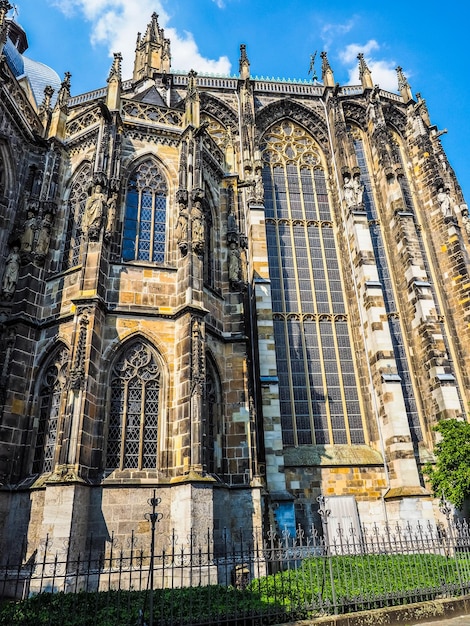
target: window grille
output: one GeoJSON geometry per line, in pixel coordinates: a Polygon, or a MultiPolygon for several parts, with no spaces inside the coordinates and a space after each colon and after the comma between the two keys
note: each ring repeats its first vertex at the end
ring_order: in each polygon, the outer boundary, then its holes
{"type": "Polygon", "coordinates": [[[62,395],[66,382],[66,375],[69,359],[69,350],[62,346],[46,366],[42,376],[38,394],[39,420],[32,471],[36,473],[53,472],[61,403],[62,395]]]}
{"type": "Polygon", "coordinates": [[[138,260],[165,263],[167,208],[167,184],[154,160],[150,159],[139,165],[130,177],[127,188],[126,205],[124,221],[122,251],[122,260],[127,261],[138,260]]]}
{"type": "Polygon", "coordinates": [[[266,228],[274,321],[274,332],[280,393],[281,420],[284,445],[308,445],[318,443],[363,443],[364,437],[361,426],[356,425],[354,434],[349,432],[348,410],[359,405],[350,337],[346,322],[336,322],[335,315],[347,316],[340,276],[339,253],[331,224],[333,219],[325,177],[317,144],[305,130],[290,120],[273,126],[265,136],[263,145],[265,200],[267,221],[266,228]],[[348,404],[341,371],[353,377],[355,384],[348,387],[348,394],[357,404],[348,404]],[[320,314],[328,315],[328,319],[319,321],[320,314]],[[303,318],[306,313],[311,319],[303,318]]]}
{"type": "Polygon", "coordinates": [[[125,348],[112,368],[110,390],[109,423],[107,444],[106,465],[107,469],[157,469],[158,430],[160,403],[160,371],[154,351],[142,341],[138,341],[125,348]]]}
{"type": "Polygon", "coordinates": [[[81,228],[85,207],[89,194],[90,187],[92,183],[92,172],[91,165],[88,163],[82,167],[73,180],[68,205],[68,217],[63,258],[63,271],[77,265],[81,262],[81,249],[83,238],[83,234],[81,228]]]}

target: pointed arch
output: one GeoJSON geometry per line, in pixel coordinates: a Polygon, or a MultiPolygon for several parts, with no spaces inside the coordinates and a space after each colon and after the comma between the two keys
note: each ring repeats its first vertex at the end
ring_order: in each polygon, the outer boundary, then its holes
{"type": "Polygon", "coordinates": [[[81,226],[87,200],[89,195],[92,182],[92,167],[89,162],[85,162],[79,168],[73,178],[70,187],[70,194],[68,204],[68,213],[62,269],[66,270],[79,264],[81,260],[80,256],[83,238],[81,226]]]}
{"type": "Polygon", "coordinates": [[[225,473],[224,463],[225,455],[225,436],[223,419],[222,400],[222,392],[220,378],[217,367],[210,354],[206,354],[206,371],[203,402],[203,466],[206,472],[221,475],[225,473]]]}
{"type": "Polygon", "coordinates": [[[166,259],[168,196],[168,183],[158,162],[153,156],[150,155],[136,163],[128,179],[125,207],[121,251],[122,261],[150,261],[158,263],[164,263],[166,259]]]}
{"type": "Polygon", "coordinates": [[[318,444],[362,444],[365,440],[358,392],[359,383],[355,369],[352,334],[347,319],[347,304],[341,278],[341,248],[333,227],[335,217],[333,200],[329,194],[325,157],[315,134],[289,116],[270,125],[261,139],[268,258],[271,287],[275,348],[279,386],[282,431],[284,446],[296,446],[318,444]]]}
{"type": "Polygon", "coordinates": [[[38,427],[36,435],[32,468],[32,473],[45,473],[52,472],[54,468],[57,442],[57,434],[59,426],[60,410],[67,380],[67,373],[70,356],[69,348],[63,344],[59,344],[53,351],[52,355],[46,361],[39,375],[39,380],[36,390],[36,402],[38,409],[38,427]]]}
{"type": "Polygon", "coordinates": [[[288,119],[294,122],[310,132],[321,147],[326,156],[330,153],[330,148],[327,125],[324,120],[315,112],[306,108],[298,103],[288,98],[288,99],[277,101],[263,108],[257,113],[256,120],[256,125],[259,130],[260,134],[265,133],[269,127],[284,120],[288,119]]]}
{"type": "Polygon", "coordinates": [[[156,470],[158,462],[159,431],[161,408],[162,369],[159,356],[154,347],[141,336],[136,336],[126,342],[118,351],[111,367],[109,383],[110,393],[108,405],[108,427],[105,466],[106,470],[123,469],[141,469],[156,470]]]}

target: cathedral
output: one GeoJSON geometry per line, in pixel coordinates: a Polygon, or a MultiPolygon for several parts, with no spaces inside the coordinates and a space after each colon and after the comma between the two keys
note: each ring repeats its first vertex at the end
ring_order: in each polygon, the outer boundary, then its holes
{"type": "Polygon", "coordinates": [[[384,91],[375,83],[363,54],[358,55],[360,85],[339,85],[326,53],[321,53],[321,81],[264,80],[252,76],[247,46],[240,46],[238,75],[224,77],[172,71],[170,42],[153,13],[144,33],[137,36],[133,77],[122,76],[120,53],[115,53],[105,87],[71,97],[71,78],[27,57],[27,34],[10,15],[10,3],[0,0],[0,551],[25,548],[24,559],[48,538],[57,546],[70,539],[82,551],[90,535],[103,545],[110,537],[149,536],[148,499],[155,493],[161,518],[159,533],[230,532],[319,526],[319,500],[326,503],[332,524],[367,525],[406,522],[436,523],[440,511],[422,475],[423,464],[434,459],[435,423],[448,418],[466,419],[470,392],[470,306],[469,213],[423,98],[413,92],[401,68],[397,67],[397,92],[384,91]]]}

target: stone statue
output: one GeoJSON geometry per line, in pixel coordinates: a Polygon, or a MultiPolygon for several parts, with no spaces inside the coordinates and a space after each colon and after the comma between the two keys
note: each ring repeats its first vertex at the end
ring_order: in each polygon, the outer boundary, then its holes
{"type": "Polygon", "coordinates": [[[52,215],[49,213],[47,213],[44,218],[42,222],[40,227],[35,249],[35,254],[40,258],[44,258],[47,254],[49,249],[50,239],[50,235],[52,224],[52,215]]]}
{"type": "Polygon", "coordinates": [[[255,201],[261,204],[264,202],[264,185],[261,173],[259,171],[256,173],[255,180],[254,191],[255,201]]]}
{"type": "Polygon", "coordinates": [[[198,253],[202,252],[204,248],[205,237],[204,218],[200,201],[195,201],[192,211],[192,242],[194,250],[198,253]]]}
{"type": "Polygon", "coordinates": [[[343,195],[346,205],[348,208],[352,207],[356,205],[356,193],[353,182],[352,183],[351,178],[347,173],[344,177],[343,190],[343,195]]]}
{"type": "Polygon", "coordinates": [[[462,223],[464,227],[466,233],[469,238],[470,238],[470,219],[467,208],[462,213],[462,223]]]}
{"type": "Polygon", "coordinates": [[[239,282],[240,278],[240,252],[235,244],[231,244],[229,252],[229,280],[234,283],[239,282]]]}
{"type": "Polygon", "coordinates": [[[117,200],[118,196],[117,192],[113,192],[111,196],[107,201],[107,212],[105,232],[105,238],[108,242],[111,238],[113,233],[116,215],[117,207],[117,200]]]}
{"type": "Polygon", "coordinates": [[[452,218],[452,213],[450,193],[449,188],[445,189],[441,186],[438,190],[437,199],[439,203],[441,211],[445,219],[452,218]]]}
{"type": "Polygon", "coordinates": [[[2,290],[3,294],[7,299],[11,299],[15,291],[19,276],[20,262],[20,250],[18,246],[14,246],[6,260],[5,269],[2,284],[2,290]]]}
{"type": "Polygon", "coordinates": [[[102,192],[102,188],[100,184],[97,184],[94,192],[88,199],[86,204],[82,222],[82,228],[84,232],[87,232],[90,239],[94,240],[98,239],[103,215],[106,202],[105,194],[102,192]]]}
{"type": "Polygon", "coordinates": [[[176,237],[177,243],[182,253],[186,255],[188,243],[188,214],[184,204],[180,205],[180,210],[175,230],[176,237]]]}
{"type": "Polygon", "coordinates": [[[360,179],[360,177],[357,173],[356,175],[354,175],[352,183],[354,192],[355,202],[355,206],[361,206],[363,203],[363,198],[364,186],[360,179]]]}
{"type": "Polygon", "coordinates": [[[25,252],[32,252],[33,247],[35,230],[36,224],[36,219],[33,211],[29,210],[27,214],[27,218],[23,226],[23,232],[20,238],[21,250],[25,252]]]}

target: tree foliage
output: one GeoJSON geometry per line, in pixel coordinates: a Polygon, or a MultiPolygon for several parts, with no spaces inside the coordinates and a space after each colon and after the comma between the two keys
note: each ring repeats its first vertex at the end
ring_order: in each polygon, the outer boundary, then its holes
{"type": "Polygon", "coordinates": [[[439,498],[443,495],[458,508],[461,508],[465,500],[470,494],[470,424],[466,421],[452,419],[439,422],[433,429],[442,436],[435,447],[436,464],[428,463],[423,467],[423,472],[428,478],[435,496],[439,498]]]}

